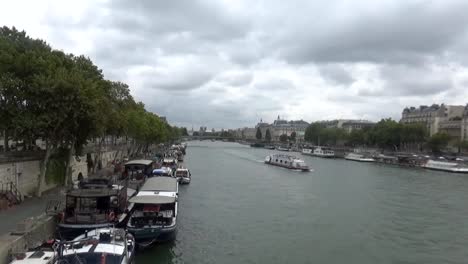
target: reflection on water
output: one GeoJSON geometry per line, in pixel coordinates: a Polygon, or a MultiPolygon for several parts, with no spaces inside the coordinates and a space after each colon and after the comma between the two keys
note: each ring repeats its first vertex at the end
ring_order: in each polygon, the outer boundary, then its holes
{"type": "Polygon", "coordinates": [[[302,157],[315,171],[308,173],[299,173],[263,164],[263,158],[272,151],[231,143],[205,142],[190,142],[187,150],[186,165],[191,169],[193,179],[190,185],[180,187],[178,229],[177,240],[171,244],[160,245],[140,253],[136,263],[373,263],[464,263],[468,256],[468,228],[467,221],[468,177],[440,172],[384,166],[376,164],[365,164],[349,161],[302,157]]]}

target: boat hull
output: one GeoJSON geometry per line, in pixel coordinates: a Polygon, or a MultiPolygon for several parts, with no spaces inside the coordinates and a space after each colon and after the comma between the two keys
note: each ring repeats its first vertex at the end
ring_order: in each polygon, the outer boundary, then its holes
{"type": "Polygon", "coordinates": [[[180,183],[181,184],[190,184],[191,179],[189,178],[181,178],[180,183]]]}
{"type": "Polygon", "coordinates": [[[289,166],[286,166],[282,164],[279,164],[265,161],[265,164],[276,166],[292,170],[299,170],[305,172],[311,171],[310,170],[310,168],[297,168],[289,166]]]}
{"type": "Polygon", "coordinates": [[[445,168],[441,168],[426,166],[422,166],[423,168],[431,170],[440,171],[448,172],[453,173],[468,174],[468,169],[455,169],[445,168]]]}
{"type": "Polygon", "coordinates": [[[167,227],[163,228],[159,227],[151,227],[141,228],[127,227],[128,231],[134,236],[137,244],[141,247],[147,247],[151,245],[156,243],[160,243],[169,242],[175,240],[176,234],[176,227],[175,225],[172,227],[167,227]]]}

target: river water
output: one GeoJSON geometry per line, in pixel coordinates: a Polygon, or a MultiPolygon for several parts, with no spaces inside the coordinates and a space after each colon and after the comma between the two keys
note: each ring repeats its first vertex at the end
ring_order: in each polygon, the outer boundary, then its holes
{"type": "Polygon", "coordinates": [[[321,263],[468,263],[468,176],[423,170],[362,163],[338,159],[332,160],[310,157],[303,158],[314,171],[310,172],[298,172],[263,164],[264,157],[273,151],[253,148],[235,143],[194,141],[189,143],[185,164],[191,171],[193,176],[191,185],[180,186],[178,228],[177,239],[174,243],[159,245],[138,254],[137,263],[321,263]]]}

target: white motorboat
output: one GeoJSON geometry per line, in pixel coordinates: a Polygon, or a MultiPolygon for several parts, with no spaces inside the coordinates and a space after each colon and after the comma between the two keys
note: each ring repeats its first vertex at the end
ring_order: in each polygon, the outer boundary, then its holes
{"type": "Polygon", "coordinates": [[[30,250],[24,253],[13,254],[13,260],[9,264],[54,264],[57,258],[57,252],[53,249],[54,241],[50,241],[45,243],[38,247],[30,250]]]}
{"type": "Polygon", "coordinates": [[[363,162],[372,162],[376,161],[372,158],[363,154],[359,153],[354,153],[349,153],[344,157],[347,161],[348,160],[363,162]]]}
{"type": "Polygon", "coordinates": [[[185,184],[189,184],[191,180],[191,175],[190,171],[186,168],[178,168],[175,173],[176,179],[180,182],[178,183],[185,184]]]}
{"type": "Polygon", "coordinates": [[[267,156],[265,159],[265,163],[268,164],[282,167],[295,170],[308,171],[310,170],[308,166],[303,160],[291,155],[279,154],[274,154],[267,156]]]}
{"type": "Polygon", "coordinates": [[[335,156],[335,154],[333,150],[325,148],[320,147],[316,147],[313,152],[312,155],[314,156],[326,158],[334,158],[335,156]]]}
{"type": "Polygon", "coordinates": [[[118,263],[127,264],[134,263],[135,253],[135,240],[132,234],[128,233],[123,229],[111,228],[100,228],[85,233],[68,242],[59,242],[57,247],[58,255],[57,263],[118,263]]]}
{"type": "Polygon", "coordinates": [[[421,167],[423,167],[429,169],[449,172],[460,173],[468,173],[468,167],[462,165],[458,163],[452,162],[429,160],[421,167]]]}
{"type": "Polygon", "coordinates": [[[307,148],[303,148],[305,149],[302,149],[301,153],[305,155],[312,155],[313,151],[314,150],[307,148]]]}

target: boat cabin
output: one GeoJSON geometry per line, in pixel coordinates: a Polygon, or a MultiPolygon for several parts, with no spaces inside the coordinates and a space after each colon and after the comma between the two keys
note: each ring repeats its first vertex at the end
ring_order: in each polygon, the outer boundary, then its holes
{"type": "Polygon", "coordinates": [[[150,176],[153,170],[154,162],[151,160],[133,160],[126,163],[125,164],[125,169],[124,173],[123,178],[127,178],[130,180],[141,180],[145,178],[146,176],[150,176]]]}
{"type": "Polygon", "coordinates": [[[162,167],[158,169],[154,169],[152,173],[153,176],[161,176],[172,177],[172,169],[167,167],[162,167]]]}
{"type": "Polygon", "coordinates": [[[118,216],[126,210],[127,202],[127,191],[125,187],[121,186],[114,188],[112,186],[108,188],[95,188],[73,189],[66,194],[66,202],[65,209],[62,216],[62,221],[66,224],[98,224],[111,222],[115,221],[118,216]]]}

